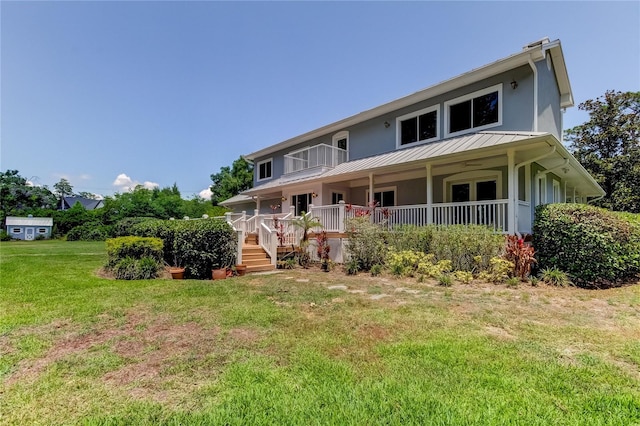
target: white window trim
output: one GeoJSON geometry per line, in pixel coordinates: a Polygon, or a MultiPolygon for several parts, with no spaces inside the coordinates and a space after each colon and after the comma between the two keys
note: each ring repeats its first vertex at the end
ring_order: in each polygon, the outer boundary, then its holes
{"type": "MultiPolygon", "coordinates": [[[[388,186],[390,187],[386,187],[374,188],[374,193],[379,192],[383,193],[381,192],[393,191],[394,193],[394,206],[398,206],[397,199],[397,186],[388,186]]],[[[365,197],[366,203],[368,206],[369,200],[369,190],[368,187],[365,191],[365,197]]],[[[385,206],[380,206],[383,207],[385,206]]]]}
{"type": "Polygon", "coordinates": [[[47,233],[47,229],[45,228],[38,228],[38,234],[45,234],[47,233]]]}
{"type": "MultiPolygon", "coordinates": [[[[445,138],[476,132],[490,128],[501,126],[503,119],[503,84],[499,82],[499,84],[450,100],[444,102],[444,114],[445,138]],[[449,107],[475,98],[481,96],[491,93],[497,91],[498,93],[498,120],[496,123],[492,123],[482,126],[466,129],[451,133],[449,131],[450,126],[449,125],[449,107]]],[[[473,120],[473,111],[472,109],[471,114],[473,120]]],[[[471,103],[473,108],[473,101],[471,103]]]]}
{"type": "Polygon", "coordinates": [[[561,193],[560,182],[554,179],[552,182],[553,188],[553,203],[560,203],[561,197],[561,193]]]}
{"type": "Polygon", "coordinates": [[[546,176],[539,176],[536,180],[536,205],[547,204],[547,181],[546,176]]]}
{"type": "Polygon", "coordinates": [[[337,148],[337,142],[342,139],[346,139],[346,148],[347,156],[346,160],[349,161],[349,131],[340,131],[332,136],[332,146],[337,148]]]}
{"type": "Polygon", "coordinates": [[[452,202],[452,185],[465,184],[469,184],[470,192],[469,197],[471,201],[477,201],[476,186],[478,182],[496,181],[496,199],[502,199],[502,172],[498,170],[478,170],[474,171],[459,173],[448,177],[443,180],[443,194],[445,194],[446,202],[452,202]]]}
{"type": "Polygon", "coordinates": [[[20,234],[24,231],[21,230],[23,229],[18,227],[14,227],[11,229],[11,233],[14,234],[20,234]]]}
{"type": "Polygon", "coordinates": [[[431,106],[418,111],[412,112],[396,118],[396,149],[417,146],[423,144],[429,143],[440,139],[440,106],[438,103],[437,105],[431,106]],[[401,142],[401,122],[434,111],[436,111],[436,136],[433,138],[423,140],[419,140],[415,142],[402,145],[401,142]]]}
{"type": "Polygon", "coordinates": [[[273,158],[269,158],[256,163],[256,181],[258,182],[272,179],[274,174],[273,167],[273,158]],[[263,178],[260,178],[260,165],[269,162],[271,162],[271,176],[263,178]]]}

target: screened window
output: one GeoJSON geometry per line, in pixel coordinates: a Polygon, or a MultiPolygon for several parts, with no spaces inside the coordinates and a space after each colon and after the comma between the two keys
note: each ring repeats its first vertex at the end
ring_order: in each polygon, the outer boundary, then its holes
{"type": "Polygon", "coordinates": [[[438,139],[438,116],[439,106],[435,106],[402,116],[397,119],[398,131],[398,138],[397,145],[398,147],[410,144],[438,139]]]}
{"type": "Polygon", "coordinates": [[[500,101],[502,90],[501,84],[468,95],[445,102],[445,109],[447,125],[447,135],[470,130],[480,130],[486,128],[493,127],[501,124],[501,106],[500,101]]]}
{"type": "Polygon", "coordinates": [[[258,181],[262,180],[269,179],[272,177],[272,159],[270,159],[258,163],[257,167],[258,171],[258,181]]]}

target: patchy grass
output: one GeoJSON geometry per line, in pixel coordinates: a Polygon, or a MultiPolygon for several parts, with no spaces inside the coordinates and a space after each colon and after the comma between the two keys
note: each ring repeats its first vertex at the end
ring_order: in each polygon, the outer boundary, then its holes
{"type": "Polygon", "coordinates": [[[616,425],[640,423],[640,285],[600,291],[520,285],[516,289],[479,282],[442,288],[435,282],[364,275],[348,276],[339,271],[292,270],[270,275],[254,275],[222,281],[118,281],[101,278],[96,273],[106,259],[103,243],[41,241],[0,244],[0,424],[467,424],[471,425],[514,424],[616,425]]]}

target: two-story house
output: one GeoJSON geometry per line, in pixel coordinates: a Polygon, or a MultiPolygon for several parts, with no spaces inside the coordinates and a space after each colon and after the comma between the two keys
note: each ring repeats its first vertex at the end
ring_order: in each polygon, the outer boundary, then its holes
{"type": "MultiPolygon", "coordinates": [[[[556,202],[586,202],[589,198],[604,196],[604,191],[562,144],[563,110],[574,105],[573,97],[560,41],[546,38],[526,46],[517,53],[404,97],[246,155],[246,159],[254,162],[254,187],[222,203],[236,212],[245,211],[245,215],[232,215],[237,224],[276,212],[292,216],[311,211],[331,231],[343,231],[344,204],[366,206],[373,202],[388,210],[388,224],[484,224],[506,233],[531,233],[535,205],[556,202]]],[[[239,225],[248,232],[255,231],[256,226],[239,225]]]]}

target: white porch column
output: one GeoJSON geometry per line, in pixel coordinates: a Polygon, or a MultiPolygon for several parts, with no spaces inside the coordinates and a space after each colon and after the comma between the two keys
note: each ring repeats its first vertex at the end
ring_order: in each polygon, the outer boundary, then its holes
{"type": "Polygon", "coordinates": [[[369,173],[369,200],[367,200],[368,205],[371,206],[373,202],[374,198],[374,182],[373,173],[369,173]]]}
{"type": "Polygon", "coordinates": [[[346,205],[344,200],[340,200],[338,204],[339,205],[338,214],[338,231],[341,232],[345,232],[346,205]]]}
{"type": "Polygon", "coordinates": [[[508,164],[508,196],[507,215],[508,221],[507,228],[507,233],[514,235],[517,231],[517,216],[516,212],[517,204],[516,196],[517,192],[518,179],[517,172],[515,168],[515,150],[510,148],[507,152],[508,164]]]}
{"type": "Polygon", "coordinates": [[[433,187],[432,170],[432,166],[431,162],[426,164],[427,178],[427,183],[426,181],[427,186],[426,191],[427,203],[426,201],[427,207],[427,224],[433,224],[433,187]]]}

